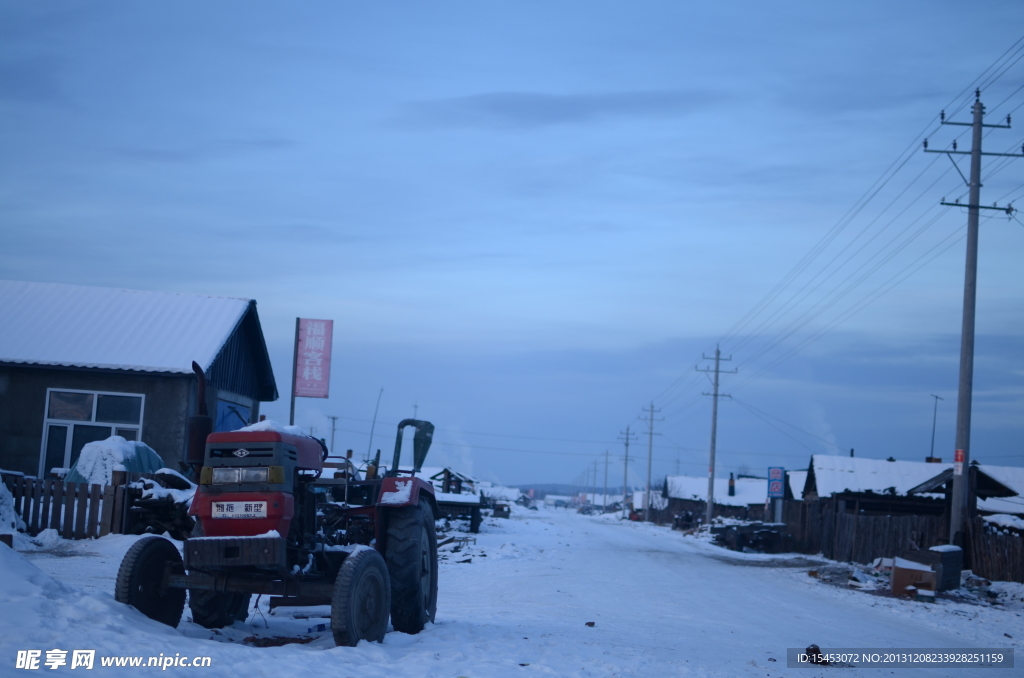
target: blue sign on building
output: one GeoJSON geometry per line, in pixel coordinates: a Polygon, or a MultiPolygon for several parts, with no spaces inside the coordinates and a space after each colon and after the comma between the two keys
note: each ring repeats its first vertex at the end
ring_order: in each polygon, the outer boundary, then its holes
{"type": "Polygon", "coordinates": [[[768,498],[784,498],[785,494],[785,471],[783,467],[769,467],[768,472],[768,498]]]}

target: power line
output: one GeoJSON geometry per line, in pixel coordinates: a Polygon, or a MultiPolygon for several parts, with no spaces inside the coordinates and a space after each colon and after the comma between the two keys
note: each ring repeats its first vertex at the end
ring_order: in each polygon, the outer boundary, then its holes
{"type": "Polygon", "coordinates": [[[742,401],[734,397],[733,401],[755,414],[763,415],[798,431],[804,434],[839,450],[845,449],[832,442],[809,432],[802,428],[757,408],[750,404],[742,401]]]}

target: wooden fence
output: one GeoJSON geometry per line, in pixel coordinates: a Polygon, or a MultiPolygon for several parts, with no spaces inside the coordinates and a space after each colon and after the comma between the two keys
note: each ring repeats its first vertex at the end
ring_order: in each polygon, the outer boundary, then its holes
{"type": "Polygon", "coordinates": [[[833,560],[866,564],[879,557],[892,557],[914,548],[926,549],[946,542],[947,536],[945,518],[941,516],[901,515],[860,515],[839,510],[833,500],[814,501],[788,501],[784,503],[783,518],[794,541],[794,549],[807,553],[820,553],[833,560]]]}
{"type": "Polygon", "coordinates": [[[124,533],[128,527],[129,515],[128,508],[141,491],[126,486],[126,482],[137,480],[142,474],[123,474],[116,474],[114,485],[88,485],[84,483],[64,483],[61,479],[53,478],[42,479],[12,474],[2,474],[2,480],[13,495],[15,509],[25,524],[25,533],[34,536],[46,529],[55,529],[64,539],[84,539],[100,537],[110,533],[124,533]]]}
{"type": "Polygon", "coordinates": [[[967,523],[967,539],[970,556],[970,565],[973,573],[991,580],[1008,581],[1024,583],[1024,538],[1013,534],[988,534],[980,517],[967,523]]]}

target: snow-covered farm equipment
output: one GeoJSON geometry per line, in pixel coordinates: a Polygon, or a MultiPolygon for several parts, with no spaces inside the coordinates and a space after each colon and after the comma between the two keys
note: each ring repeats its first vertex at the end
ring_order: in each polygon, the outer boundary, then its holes
{"type": "Polygon", "coordinates": [[[437,546],[434,522],[438,514],[432,486],[416,475],[427,455],[434,427],[430,422],[408,419],[399,424],[393,464],[384,476],[378,476],[379,458],[361,479],[348,459],[331,463],[326,446],[316,439],[276,430],[212,433],[206,437],[199,487],[189,512],[197,521],[196,535],[184,541],[182,559],[174,543],[157,535],[141,539],[127,553],[118,572],[115,597],[156,620],[176,627],[184,609],[187,590],[193,621],[209,628],[221,627],[246,618],[252,593],[283,597],[284,604],[331,604],[331,630],[338,645],[354,645],[361,639],[382,641],[389,619],[397,631],[416,634],[435,616],[437,593],[437,546]],[[415,429],[412,471],[399,470],[403,429],[410,426],[415,429]]]}

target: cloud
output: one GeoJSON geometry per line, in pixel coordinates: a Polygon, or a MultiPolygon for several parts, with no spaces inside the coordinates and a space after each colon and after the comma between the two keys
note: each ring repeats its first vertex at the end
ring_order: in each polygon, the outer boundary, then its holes
{"type": "Polygon", "coordinates": [[[721,102],[726,98],[720,93],[708,90],[651,90],[643,91],[564,95],[528,92],[496,92],[413,103],[406,106],[399,118],[399,122],[407,125],[437,127],[479,127],[503,129],[525,129],[559,125],[588,123],[617,118],[667,118],[685,115],[721,102]]]}

